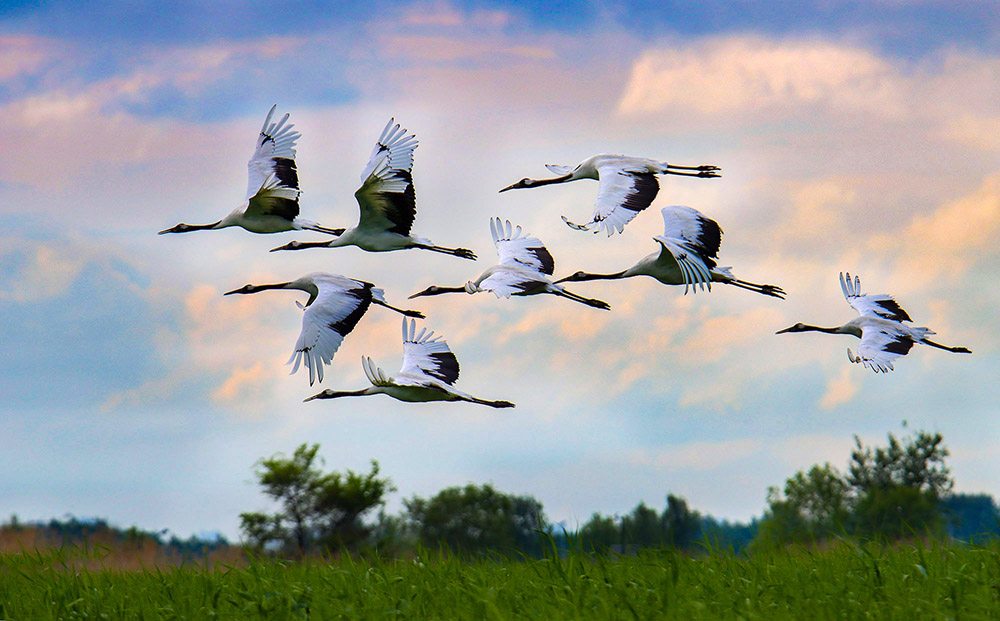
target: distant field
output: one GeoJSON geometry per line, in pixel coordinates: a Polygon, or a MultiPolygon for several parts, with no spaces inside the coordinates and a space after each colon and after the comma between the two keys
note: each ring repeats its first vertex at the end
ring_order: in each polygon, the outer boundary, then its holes
{"type": "Polygon", "coordinates": [[[192,566],[144,570],[94,569],[92,562],[81,564],[65,551],[0,555],[0,619],[141,618],[209,618],[316,619],[349,618],[586,619],[723,618],[770,619],[1000,618],[1000,543],[968,547],[909,544],[890,547],[844,543],[822,550],[788,550],[742,558],[716,553],[694,559],[672,551],[647,551],[633,557],[606,558],[572,555],[567,558],[503,562],[463,561],[433,554],[421,559],[379,560],[342,559],[331,563],[252,562],[239,567],[208,570],[192,566]]]}

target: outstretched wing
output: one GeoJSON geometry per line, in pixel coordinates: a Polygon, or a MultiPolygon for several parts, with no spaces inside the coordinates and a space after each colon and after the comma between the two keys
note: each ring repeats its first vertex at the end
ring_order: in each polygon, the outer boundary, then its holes
{"type": "Polygon", "coordinates": [[[416,334],[415,321],[404,318],[402,323],[403,345],[404,352],[402,366],[400,370],[400,376],[425,376],[430,381],[438,381],[452,386],[459,377],[459,363],[447,344],[440,336],[432,338],[434,333],[422,328],[420,332],[416,334]]]}
{"type": "Polygon", "coordinates": [[[616,232],[621,233],[626,225],[641,211],[647,208],[654,200],[659,190],[659,185],[655,173],[647,170],[624,170],[615,164],[609,163],[597,166],[599,178],[599,190],[592,220],[605,230],[609,237],[616,232]]]}
{"type": "Polygon", "coordinates": [[[360,219],[358,228],[373,231],[389,231],[405,236],[409,234],[415,215],[415,194],[412,181],[413,152],[418,145],[416,137],[390,119],[379,138],[362,173],[362,186],[354,193],[360,208],[360,219]]]}
{"type": "Polygon", "coordinates": [[[863,364],[877,373],[883,373],[893,370],[893,361],[898,358],[907,354],[914,345],[913,338],[899,331],[871,326],[863,327],[861,341],[858,347],[858,355],[854,356],[848,347],[848,355],[851,362],[863,364]]]}
{"type": "Polygon", "coordinates": [[[840,281],[843,292],[848,303],[862,316],[870,316],[897,321],[912,321],[907,312],[890,296],[886,294],[861,294],[860,279],[856,275],[852,282],[850,274],[840,273],[840,281]]]}
{"type": "Polygon", "coordinates": [[[679,267],[684,280],[686,294],[689,286],[693,286],[696,292],[698,287],[711,289],[712,276],[710,271],[717,266],[716,260],[721,241],[722,230],[717,223],[696,210],[685,206],[672,206],[661,209],[664,221],[664,234],[653,238],[661,244],[661,255],[659,260],[664,260],[663,253],[669,253],[679,267]]]}
{"type": "Polygon", "coordinates": [[[310,386],[317,379],[323,381],[324,364],[329,364],[346,336],[353,330],[371,305],[373,296],[377,291],[372,284],[342,277],[332,277],[327,279],[316,279],[318,290],[317,296],[304,309],[302,328],[294,352],[287,363],[294,363],[291,373],[297,372],[301,361],[309,371],[310,386]]]}
{"type": "Polygon", "coordinates": [[[548,275],[552,275],[554,268],[554,258],[539,239],[522,234],[521,226],[514,227],[509,220],[504,225],[499,218],[490,219],[491,234],[497,250],[500,265],[514,265],[548,275]]]}
{"type": "Polygon", "coordinates": [[[278,122],[271,122],[276,109],[276,103],[268,112],[256,143],[255,150],[248,162],[248,182],[246,198],[251,199],[267,184],[293,191],[295,199],[298,195],[299,186],[295,161],[295,144],[301,133],[292,129],[294,125],[288,122],[289,116],[287,112],[278,122]]]}
{"type": "Polygon", "coordinates": [[[290,114],[286,113],[278,122],[271,122],[276,109],[276,103],[268,112],[256,143],[255,151],[248,162],[247,215],[260,217],[273,214],[292,222],[299,214],[298,198],[300,194],[295,160],[295,143],[301,134],[293,129],[294,125],[287,122],[290,114]]]}

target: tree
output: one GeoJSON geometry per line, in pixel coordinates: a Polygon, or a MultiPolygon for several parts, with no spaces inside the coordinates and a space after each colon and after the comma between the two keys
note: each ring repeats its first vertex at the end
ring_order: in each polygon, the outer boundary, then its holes
{"type": "Polygon", "coordinates": [[[667,506],[662,515],[661,522],[665,535],[665,542],[672,547],[683,549],[691,548],[702,529],[702,519],[699,512],[690,510],[685,500],[672,494],[667,495],[667,506]]]}
{"type": "Polygon", "coordinates": [[[624,538],[623,543],[628,550],[628,546],[651,547],[663,546],[666,542],[664,529],[657,511],[640,502],[630,514],[625,515],[622,519],[622,530],[624,538]]]}
{"type": "Polygon", "coordinates": [[[271,515],[251,512],[241,514],[241,527],[249,543],[260,549],[276,549],[301,556],[324,548],[355,547],[366,539],[372,529],[361,521],[365,514],[384,503],[383,496],[394,489],[389,478],[378,478],[379,464],[373,460],[369,474],[359,474],[349,470],[344,474],[336,472],[324,473],[316,467],[319,444],[301,444],[290,459],[277,455],[258,461],[255,474],[265,494],[280,503],[281,511],[271,515]]]}
{"type": "Polygon", "coordinates": [[[597,551],[609,549],[614,545],[621,543],[622,537],[621,529],[616,524],[614,518],[610,516],[603,516],[599,513],[595,512],[590,519],[579,529],[579,537],[584,550],[591,551],[597,551]]]}
{"type": "Polygon", "coordinates": [[[411,519],[416,525],[420,541],[427,546],[446,546],[456,552],[466,553],[493,552],[508,554],[517,550],[536,555],[541,552],[541,538],[538,531],[544,529],[546,522],[541,503],[530,496],[514,496],[498,491],[489,484],[478,486],[470,484],[463,487],[446,488],[430,499],[415,497],[404,502],[411,519]]]}
{"type": "Polygon", "coordinates": [[[949,453],[939,433],[931,434],[921,431],[901,442],[892,433],[888,433],[888,447],[865,447],[855,435],[856,448],[852,453],[847,482],[853,489],[856,499],[855,514],[860,532],[870,535],[879,535],[896,538],[919,532],[939,530],[943,527],[944,521],[938,506],[942,497],[952,489],[953,481],[944,461],[949,453]]]}
{"type": "Polygon", "coordinates": [[[786,481],[783,493],[773,486],[768,490],[768,508],[760,528],[760,541],[775,543],[822,541],[847,531],[852,511],[852,502],[849,485],[835,468],[828,463],[821,467],[816,465],[806,472],[800,471],[786,481]]]}
{"type": "Polygon", "coordinates": [[[993,497],[987,494],[953,494],[942,500],[941,509],[947,520],[947,532],[951,537],[965,541],[981,541],[986,538],[994,538],[1000,535],[1000,509],[993,497]]]}

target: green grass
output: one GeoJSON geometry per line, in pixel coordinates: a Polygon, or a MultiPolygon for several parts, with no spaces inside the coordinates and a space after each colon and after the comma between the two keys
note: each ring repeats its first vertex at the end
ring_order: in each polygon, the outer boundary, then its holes
{"type": "Polygon", "coordinates": [[[64,552],[0,555],[0,619],[246,619],[412,618],[417,619],[661,619],[897,619],[1000,619],[1000,543],[969,547],[911,544],[890,547],[844,543],[822,550],[785,550],[742,558],[719,553],[693,558],[669,551],[648,551],[633,557],[608,558],[574,555],[567,558],[503,562],[462,560],[435,555],[405,560],[342,559],[331,563],[252,562],[248,567],[208,570],[188,567],[158,570],[75,569],[72,557],[64,552]]]}

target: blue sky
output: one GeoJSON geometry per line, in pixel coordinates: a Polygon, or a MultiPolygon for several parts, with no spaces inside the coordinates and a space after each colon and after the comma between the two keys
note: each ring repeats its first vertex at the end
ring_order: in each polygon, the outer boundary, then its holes
{"type": "MultiPolygon", "coordinates": [[[[0,513],[41,520],[70,513],[185,534],[214,529],[236,537],[239,512],[268,508],[250,479],[256,459],[318,441],[329,469],[364,469],[374,457],[399,488],[389,503],[471,481],[538,496],[551,518],[569,523],[682,494],[697,509],[734,520],[761,514],[769,486],[818,461],[844,468],[855,434],[876,443],[902,424],[944,433],[959,490],[998,494],[997,321],[1000,216],[1000,18],[990,3],[886,2],[578,3],[427,2],[353,5],[244,3],[180,4],[165,13],[158,3],[8,3],[0,14],[0,248],[0,315],[9,332],[3,340],[0,513]],[[461,389],[485,398],[514,400],[517,409],[498,413],[466,404],[404,404],[385,399],[301,403],[316,390],[284,366],[300,328],[294,293],[224,298],[221,293],[250,282],[279,282],[318,270],[374,281],[393,303],[432,284],[462,284],[494,260],[487,219],[507,217],[547,242],[559,273],[621,270],[655,249],[660,206],[687,203],[719,221],[725,233],[720,258],[742,279],[780,284],[790,295],[784,302],[721,286],[695,296],[645,280],[577,284],[574,291],[611,302],[611,314],[553,299],[496,300],[486,295],[419,299],[429,327],[446,337],[462,363],[461,389]],[[241,203],[249,154],[264,114],[274,102],[296,122],[303,217],[345,227],[357,218],[353,193],[373,141],[390,115],[416,134],[417,233],[444,245],[472,247],[481,257],[478,264],[416,251],[374,255],[352,249],[269,254],[268,249],[304,235],[256,236],[237,229],[159,237],[154,233],[178,222],[213,222],[241,203]],[[666,179],[655,204],[613,239],[580,235],[560,222],[589,215],[597,185],[581,183],[499,194],[495,191],[524,176],[544,176],[543,163],[573,164],[602,151],[724,167],[718,180],[666,179]],[[836,279],[843,270],[860,274],[865,292],[889,292],[943,343],[970,346],[972,357],[918,347],[885,377],[846,362],[849,337],[773,334],[797,321],[834,326],[852,318],[836,279]]],[[[399,363],[398,318],[374,309],[344,343],[322,387],[364,387],[359,357],[370,354],[387,371],[399,363]]]]}

